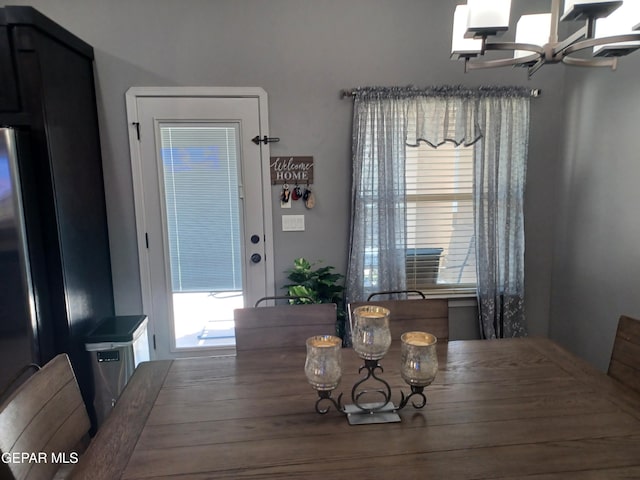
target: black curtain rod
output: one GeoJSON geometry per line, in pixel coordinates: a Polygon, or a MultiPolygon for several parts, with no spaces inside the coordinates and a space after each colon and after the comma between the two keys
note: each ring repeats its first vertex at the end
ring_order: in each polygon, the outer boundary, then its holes
{"type": "MultiPolygon", "coordinates": [[[[356,91],[352,89],[344,89],[342,90],[341,91],[341,95],[342,99],[352,97],[356,95],[356,91]]],[[[541,96],[542,94],[542,90],[540,89],[531,89],[530,92],[531,97],[536,98],[541,96]]]]}

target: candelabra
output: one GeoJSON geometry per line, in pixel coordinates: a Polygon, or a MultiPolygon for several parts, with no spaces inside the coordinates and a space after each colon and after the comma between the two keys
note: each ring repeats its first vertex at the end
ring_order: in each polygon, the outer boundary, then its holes
{"type": "Polygon", "coordinates": [[[410,399],[415,397],[411,404],[415,409],[423,408],[427,402],[424,390],[435,378],[438,368],[436,349],[436,336],[425,332],[407,332],[401,335],[401,375],[412,391],[407,396],[402,390],[399,405],[392,403],[391,385],[379,376],[384,371],[379,362],[386,354],[391,344],[391,335],[389,327],[390,311],[382,306],[364,305],[353,310],[352,339],[353,349],[364,362],[357,373],[365,372],[365,376],[355,383],[351,390],[352,404],[342,405],[342,393],[336,398],[332,397],[332,393],[339,385],[342,374],[342,342],[340,338],[328,335],[316,336],[307,339],[307,355],[305,365],[305,373],[310,384],[317,391],[318,397],[315,407],[317,413],[326,414],[332,405],[340,412],[346,415],[351,425],[398,422],[402,420],[397,412],[409,404],[410,399]],[[367,389],[367,385],[375,384],[377,388],[367,389]]]}

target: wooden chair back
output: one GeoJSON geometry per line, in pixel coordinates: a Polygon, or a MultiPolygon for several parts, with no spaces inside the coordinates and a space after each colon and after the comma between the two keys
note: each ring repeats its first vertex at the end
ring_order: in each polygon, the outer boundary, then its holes
{"type": "Polygon", "coordinates": [[[640,320],[623,315],[619,319],[615,340],[608,370],[608,375],[636,391],[640,392],[640,320]]]}
{"type": "Polygon", "coordinates": [[[449,326],[448,303],[447,299],[403,299],[401,300],[384,300],[378,301],[356,302],[349,304],[349,317],[351,322],[354,308],[364,305],[376,305],[390,309],[390,327],[392,339],[399,340],[402,333],[409,331],[424,331],[435,335],[439,341],[449,341],[449,326]]]}
{"type": "Polygon", "coordinates": [[[90,422],[72,367],[66,354],[59,354],[16,389],[6,401],[0,405],[0,454],[7,459],[13,454],[30,453],[40,462],[2,462],[7,470],[0,476],[22,480],[46,480],[54,478],[61,465],[62,454],[68,463],[74,454],[78,454],[77,448],[88,433],[90,426],[90,422]]]}
{"type": "Polygon", "coordinates": [[[236,346],[236,351],[240,352],[245,350],[268,349],[297,346],[304,347],[307,338],[316,335],[336,335],[337,306],[332,303],[318,304],[282,305],[236,309],[234,313],[236,346]]]}

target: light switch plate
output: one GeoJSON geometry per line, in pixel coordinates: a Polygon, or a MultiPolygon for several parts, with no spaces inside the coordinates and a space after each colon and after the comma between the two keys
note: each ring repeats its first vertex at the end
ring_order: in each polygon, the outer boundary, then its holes
{"type": "Polygon", "coordinates": [[[282,215],[282,231],[305,231],[305,215],[282,215]]]}

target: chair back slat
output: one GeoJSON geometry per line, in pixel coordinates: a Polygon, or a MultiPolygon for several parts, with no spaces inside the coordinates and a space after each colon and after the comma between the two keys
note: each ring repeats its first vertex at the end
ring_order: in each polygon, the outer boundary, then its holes
{"type": "Polygon", "coordinates": [[[640,392],[640,320],[622,315],[619,320],[618,326],[608,370],[608,374],[615,379],[636,391],[640,392]]]}
{"type": "Polygon", "coordinates": [[[234,313],[236,346],[237,351],[297,346],[304,347],[307,338],[314,335],[336,335],[337,306],[332,303],[321,304],[280,305],[265,307],[236,309],[234,313]]]}
{"type": "Polygon", "coordinates": [[[402,333],[409,331],[425,331],[434,335],[441,341],[448,341],[449,335],[449,324],[448,303],[447,299],[404,299],[400,300],[369,301],[365,302],[354,302],[349,305],[349,314],[351,319],[353,310],[359,306],[366,305],[376,305],[390,309],[390,327],[392,339],[399,340],[402,333]]]}
{"type": "Polygon", "coordinates": [[[9,463],[8,466],[15,479],[52,479],[61,464],[53,461],[52,455],[66,454],[66,460],[88,432],[90,423],[82,397],[67,355],[61,354],[57,356],[20,386],[0,407],[0,453],[25,452],[46,455],[46,462],[9,463]]]}

